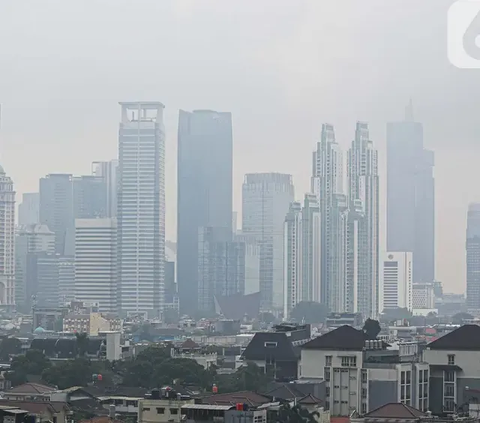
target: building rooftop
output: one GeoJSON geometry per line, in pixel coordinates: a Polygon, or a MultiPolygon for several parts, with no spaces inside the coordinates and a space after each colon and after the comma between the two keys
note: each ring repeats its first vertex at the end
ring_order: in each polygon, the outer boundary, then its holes
{"type": "Polygon", "coordinates": [[[21,385],[17,386],[6,392],[7,395],[12,394],[42,394],[52,392],[56,389],[49,386],[36,383],[26,383],[21,385]]]}
{"type": "Polygon", "coordinates": [[[251,406],[257,406],[265,403],[271,401],[270,397],[263,395],[257,393],[252,391],[241,391],[237,392],[221,394],[215,394],[208,397],[202,399],[203,404],[218,405],[226,405],[233,406],[238,403],[245,403],[251,406]]]}
{"type": "Polygon", "coordinates": [[[365,334],[361,331],[347,325],[344,325],[323,335],[313,339],[302,346],[302,349],[339,350],[345,350],[362,351],[365,345],[365,334]]]}
{"type": "Polygon", "coordinates": [[[399,403],[388,403],[364,415],[364,418],[386,419],[407,420],[416,420],[423,417],[425,417],[428,415],[421,411],[405,404],[399,403]]]}
{"type": "Polygon", "coordinates": [[[426,348],[433,350],[457,350],[480,351],[480,326],[476,325],[464,325],[428,344],[426,348]]]}

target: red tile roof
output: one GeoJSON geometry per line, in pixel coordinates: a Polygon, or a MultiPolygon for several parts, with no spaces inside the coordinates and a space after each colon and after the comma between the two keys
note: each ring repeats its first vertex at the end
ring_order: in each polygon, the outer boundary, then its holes
{"type": "Polygon", "coordinates": [[[221,394],[215,394],[208,397],[202,399],[202,403],[206,404],[215,405],[234,405],[238,403],[245,403],[251,406],[258,406],[266,403],[270,401],[270,397],[265,396],[251,391],[240,391],[238,392],[229,393],[221,394]]]}
{"type": "Polygon", "coordinates": [[[410,419],[415,420],[421,417],[425,417],[427,415],[419,410],[405,404],[399,403],[388,403],[368,413],[363,417],[368,418],[374,418],[397,419],[408,420],[410,419]]]}

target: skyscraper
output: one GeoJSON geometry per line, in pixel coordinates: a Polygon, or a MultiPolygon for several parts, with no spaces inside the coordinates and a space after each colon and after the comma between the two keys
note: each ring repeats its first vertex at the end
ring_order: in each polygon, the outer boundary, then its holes
{"type": "Polygon", "coordinates": [[[96,219],[75,219],[75,299],[81,301],[92,303],[98,303],[99,311],[104,312],[115,312],[117,308],[116,252],[116,219],[102,218],[96,219]]]}
{"type": "Polygon", "coordinates": [[[40,198],[40,212],[39,210],[40,223],[46,225],[49,229],[55,233],[55,253],[62,255],[73,255],[74,245],[74,219],[73,196],[73,183],[71,174],[50,174],[45,177],[40,179],[40,188],[39,192],[40,198]]]}
{"type": "Polygon", "coordinates": [[[15,302],[15,193],[12,179],[6,175],[4,169],[0,165],[0,305],[5,306],[9,308],[14,306],[15,302]]]}
{"type": "Polygon", "coordinates": [[[73,199],[74,217],[77,219],[82,219],[105,218],[107,214],[107,188],[106,181],[101,177],[93,175],[82,175],[84,176],[73,177],[73,199]]]}
{"type": "Polygon", "coordinates": [[[55,254],[55,235],[46,225],[36,224],[29,225],[20,225],[17,231],[15,255],[16,259],[15,286],[15,302],[18,310],[27,313],[31,311],[32,301],[32,297],[36,296],[38,288],[37,271],[35,266],[32,267],[32,263],[37,263],[32,260],[31,256],[40,253],[55,254]]]}
{"type": "Polygon", "coordinates": [[[294,188],[291,175],[275,173],[258,173],[254,174],[246,174],[242,192],[242,234],[255,236],[260,248],[260,289],[262,297],[262,309],[281,311],[284,307],[284,229],[285,217],[294,198],[294,188]]]}
{"type": "Polygon", "coordinates": [[[112,161],[100,162],[94,162],[92,165],[92,174],[98,178],[102,179],[105,185],[106,195],[106,212],[105,217],[110,218],[116,217],[117,209],[117,182],[118,160],[110,160],[112,161]]]}
{"type": "Polygon", "coordinates": [[[412,299],[413,273],[412,252],[387,252],[381,258],[379,307],[382,311],[387,309],[404,308],[412,311],[412,299]]]}
{"type": "Polygon", "coordinates": [[[18,207],[18,221],[19,225],[30,225],[39,223],[39,193],[24,193],[22,197],[22,203],[18,207]]]}
{"type": "Polygon", "coordinates": [[[118,248],[117,263],[119,298],[119,308],[126,314],[138,313],[158,316],[161,310],[163,299],[165,251],[165,140],[163,120],[164,105],[159,102],[123,102],[119,135],[119,154],[117,216],[117,242],[118,248]]]}
{"type": "Polygon", "coordinates": [[[348,186],[349,208],[351,213],[357,214],[359,209],[363,217],[359,220],[358,235],[358,278],[356,283],[349,286],[357,291],[353,296],[356,300],[352,312],[359,312],[366,317],[376,317],[378,313],[379,257],[379,193],[378,170],[378,153],[369,137],[369,131],[367,123],[358,122],[356,126],[355,137],[348,152],[348,186]]]}
{"type": "Polygon", "coordinates": [[[467,219],[466,242],[466,297],[467,307],[469,311],[475,313],[480,310],[480,203],[469,204],[467,219]]]}
{"type": "Polygon", "coordinates": [[[177,279],[181,313],[191,314],[198,309],[198,236],[200,228],[223,228],[232,233],[232,180],[233,156],[232,117],[230,113],[205,110],[196,110],[192,112],[179,111],[177,181],[178,186],[177,205],[177,279]]]}
{"type": "Polygon", "coordinates": [[[301,301],[310,301],[321,302],[321,296],[321,218],[318,199],[315,194],[305,194],[303,206],[298,202],[291,203],[290,209],[285,219],[284,246],[284,282],[285,286],[284,309],[284,317],[288,316],[292,309],[301,301]]]}
{"type": "Polygon", "coordinates": [[[414,283],[427,282],[433,282],[435,278],[435,210],[434,177],[433,173],[434,163],[434,152],[424,149],[423,140],[423,127],[421,123],[414,121],[411,102],[406,111],[406,116],[403,122],[388,123],[387,128],[387,250],[392,251],[413,251],[413,279],[414,283]]]}
{"type": "Polygon", "coordinates": [[[335,138],[334,126],[323,123],[320,142],[317,143],[317,147],[313,154],[312,185],[312,190],[319,200],[321,223],[321,302],[328,306],[331,311],[345,311],[345,249],[347,210],[347,200],[343,192],[343,157],[342,152],[335,138]]]}

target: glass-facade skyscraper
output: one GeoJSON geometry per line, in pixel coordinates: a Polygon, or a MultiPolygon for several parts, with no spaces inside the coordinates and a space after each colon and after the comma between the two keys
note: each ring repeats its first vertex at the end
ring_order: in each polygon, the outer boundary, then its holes
{"type": "Polygon", "coordinates": [[[177,190],[177,279],[181,313],[192,315],[198,308],[199,246],[198,237],[203,228],[222,228],[232,233],[232,188],[233,156],[232,113],[207,110],[197,110],[190,112],[181,110],[179,114],[178,139],[177,190]]]}

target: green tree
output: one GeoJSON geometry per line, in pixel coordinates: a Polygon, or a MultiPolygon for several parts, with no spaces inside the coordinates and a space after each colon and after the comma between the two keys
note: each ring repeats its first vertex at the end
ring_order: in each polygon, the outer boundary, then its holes
{"type": "Polygon", "coordinates": [[[14,387],[27,381],[27,375],[41,375],[43,371],[51,366],[51,363],[40,350],[28,350],[25,355],[20,355],[13,358],[11,364],[10,370],[7,374],[7,378],[11,381],[14,387]]]}
{"type": "Polygon", "coordinates": [[[263,392],[266,391],[268,383],[274,379],[270,375],[266,374],[262,368],[253,363],[249,363],[241,367],[233,374],[227,375],[218,375],[214,378],[214,382],[216,383],[220,393],[226,393],[246,390],[251,391],[263,392]]]}
{"type": "Polygon", "coordinates": [[[412,313],[406,308],[395,308],[391,309],[387,309],[383,311],[381,316],[380,317],[380,321],[386,323],[390,323],[397,320],[401,320],[408,319],[412,317],[412,313]]]}
{"type": "Polygon", "coordinates": [[[365,334],[366,338],[369,340],[376,340],[378,335],[379,334],[381,330],[380,323],[376,320],[375,320],[368,318],[365,322],[362,330],[365,334]]]}
{"type": "Polygon", "coordinates": [[[276,318],[275,317],[272,313],[268,312],[261,312],[259,315],[258,320],[263,323],[270,324],[274,322],[275,322],[276,318]]]}
{"type": "Polygon", "coordinates": [[[318,412],[313,412],[311,413],[307,410],[298,405],[293,406],[289,403],[285,403],[279,409],[276,421],[279,423],[313,423],[317,421],[316,417],[320,416],[318,412]]]}
{"type": "Polygon", "coordinates": [[[302,322],[314,324],[319,323],[324,323],[329,313],[328,308],[324,305],[316,302],[312,302],[302,301],[295,306],[291,313],[291,317],[298,322],[302,322]]]}
{"type": "Polygon", "coordinates": [[[9,360],[11,354],[12,355],[16,355],[21,353],[21,341],[18,339],[14,337],[10,337],[2,340],[0,344],[0,360],[9,360]]]}
{"type": "Polygon", "coordinates": [[[88,350],[89,344],[89,339],[87,333],[83,332],[81,333],[75,333],[76,339],[76,346],[77,356],[80,357],[84,357],[88,350]]]}
{"type": "Polygon", "coordinates": [[[77,358],[73,360],[67,360],[45,369],[42,374],[42,379],[49,384],[56,386],[60,389],[65,389],[74,386],[85,386],[92,378],[92,367],[90,361],[84,358],[77,358]]]}

